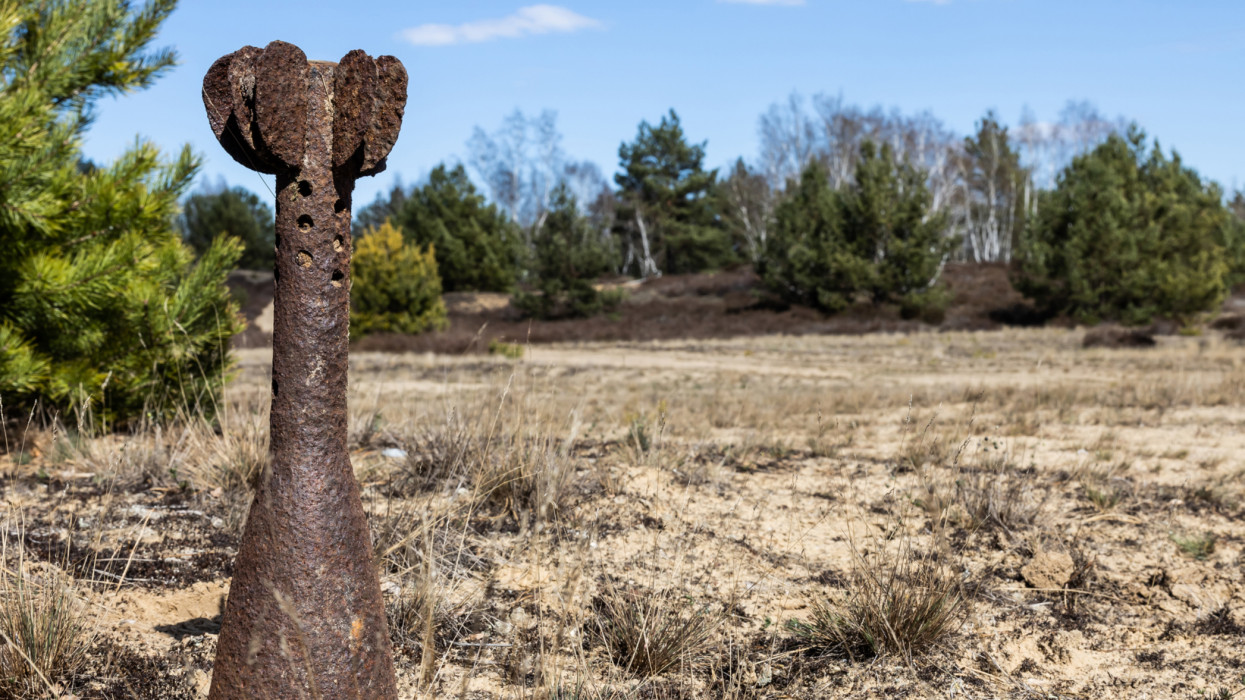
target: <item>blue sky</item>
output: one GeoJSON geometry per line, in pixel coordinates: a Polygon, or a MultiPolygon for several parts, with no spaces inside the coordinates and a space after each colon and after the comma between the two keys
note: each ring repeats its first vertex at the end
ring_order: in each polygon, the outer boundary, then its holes
{"type": "Polygon", "coordinates": [[[655,121],[673,106],[692,140],[707,140],[708,165],[723,166],[738,156],[756,158],[759,114],[794,91],[840,93],[851,103],[930,111],[962,134],[990,107],[1014,124],[1027,104],[1041,120],[1054,120],[1067,99],[1089,99],[1107,115],[1133,118],[1198,171],[1228,187],[1245,186],[1245,0],[743,0],[631,0],[627,2],[558,1],[551,4],[489,0],[378,2],[185,0],[161,31],[159,44],[177,48],[182,63],[148,91],[104,100],[86,144],[86,155],[102,162],[116,157],[141,134],[169,151],[188,143],[205,159],[204,176],[266,192],[260,176],[233,163],[212,137],[200,100],[201,79],[213,60],[246,44],[262,46],[275,38],[299,44],[312,59],[336,60],[353,48],[399,57],[411,76],[406,118],[386,173],[358,182],[356,209],[399,178],[412,183],[439,162],[466,157],[465,143],[476,124],[493,131],[509,111],[555,109],[568,156],[595,161],[609,177],[616,169],[619,142],[633,138],[640,119],[655,121]]]}

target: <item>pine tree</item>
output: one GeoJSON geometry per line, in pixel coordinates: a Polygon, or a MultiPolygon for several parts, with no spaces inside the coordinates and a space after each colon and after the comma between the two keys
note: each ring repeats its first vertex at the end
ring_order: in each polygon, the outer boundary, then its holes
{"type": "Polygon", "coordinates": [[[906,316],[943,305],[942,290],[934,286],[942,269],[957,241],[946,236],[946,215],[930,212],[931,198],[925,173],[910,163],[897,159],[887,144],[878,149],[869,141],[860,146],[861,156],[852,185],[841,193],[844,234],[861,257],[869,261],[877,276],[869,291],[875,303],[890,301],[900,304],[906,316]]]}
{"type": "Polygon", "coordinates": [[[784,300],[814,307],[830,313],[841,311],[849,305],[858,291],[870,287],[873,277],[871,269],[845,238],[842,231],[841,210],[838,194],[831,186],[825,169],[815,161],[805,168],[798,183],[789,182],[785,196],[776,208],[774,225],[756,269],[768,287],[784,300]]]}
{"type": "Polygon", "coordinates": [[[1217,241],[1224,247],[1227,262],[1229,267],[1226,282],[1231,287],[1237,287],[1245,282],[1245,192],[1237,191],[1228,203],[1228,210],[1233,216],[1228,226],[1224,228],[1222,240],[1217,241]]]}
{"type": "Polygon", "coordinates": [[[757,269],[769,288],[784,299],[833,313],[843,310],[861,296],[875,303],[898,303],[905,315],[936,311],[943,301],[941,292],[934,284],[955,241],[945,236],[945,219],[929,212],[930,200],[923,173],[912,165],[896,161],[888,145],[879,150],[868,141],[862,147],[853,182],[842,190],[833,190],[823,166],[815,162],[807,166],[798,183],[789,184],[787,197],[776,207],[774,228],[757,269]]]}
{"type": "Polygon", "coordinates": [[[380,227],[396,218],[408,196],[408,189],[403,187],[399,181],[386,193],[377,195],[372,202],[355,211],[354,216],[353,229],[361,231],[380,227]]]}
{"type": "Polygon", "coordinates": [[[243,187],[228,187],[223,184],[215,190],[209,189],[192,194],[184,200],[182,213],[178,220],[178,227],[183,238],[197,254],[203,254],[218,236],[226,234],[242,241],[245,250],[237,263],[240,268],[254,270],[272,270],[275,260],[275,223],[272,208],[255,194],[243,187]]]}
{"type": "Polygon", "coordinates": [[[424,186],[416,189],[402,202],[392,220],[408,241],[420,246],[435,248],[439,274],[445,291],[510,291],[524,252],[518,228],[494,205],[486,203],[484,197],[478,193],[461,164],[449,170],[443,165],[437,165],[424,186]]]}
{"type": "Polygon", "coordinates": [[[1038,215],[1026,231],[1017,286],[1048,314],[1067,313],[1084,322],[1116,320],[1129,324],[1144,324],[1158,315],[1186,320],[1217,305],[1226,293],[1227,257],[1224,244],[1232,234],[1232,222],[1218,186],[1203,182],[1196,172],[1184,167],[1178,155],[1166,156],[1156,142],[1148,151],[1145,133],[1133,125],[1125,138],[1115,133],[1090,152],[1073,160],[1059,175],[1055,190],[1044,195],[1038,215]]]}
{"type": "Polygon", "coordinates": [[[598,291],[592,283],[599,277],[610,272],[615,254],[608,238],[604,238],[587,217],[580,213],[577,201],[563,182],[553,190],[550,199],[550,209],[532,234],[533,254],[532,272],[534,276],[536,292],[518,291],[514,298],[515,306],[528,315],[539,318],[584,317],[595,315],[608,307],[616,306],[620,300],[617,295],[598,291]]]}
{"type": "Polygon", "coordinates": [[[448,327],[446,310],[441,294],[441,281],[438,275],[434,248],[430,246],[425,250],[404,241],[400,230],[386,222],[381,227],[367,231],[356,243],[351,265],[351,306],[350,333],[353,339],[377,332],[388,332],[412,334],[448,327]]]}
{"type": "Polygon", "coordinates": [[[166,163],[152,144],[140,142],[111,166],[82,167],[81,141],[98,98],[146,87],[176,61],[171,50],[147,50],[160,25],[174,8],[175,0],[153,0],[135,11],[126,0],[27,0],[0,3],[0,24],[8,28],[0,44],[0,245],[6,252],[0,259],[0,397],[7,411],[21,411],[37,402],[46,410],[62,412],[89,407],[95,417],[116,424],[145,415],[166,416],[190,403],[210,410],[209,394],[219,387],[228,359],[228,342],[240,323],[222,281],[242,249],[237,241],[219,237],[196,262],[172,226],[179,196],[189,185],[198,165],[188,149],[166,163]]]}
{"type": "Polygon", "coordinates": [[[703,167],[705,144],[689,145],[677,115],[672,109],[657,127],[641,121],[634,143],[622,143],[619,150],[621,172],[615,175],[620,201],[616,214],[616,233],[626,241],[626,270],[644,277],[660,274],[680,274],[720,268],[737,261],[729,235],[717,221],[712,194],[717,175],[717,170],[706,171],[703,167]]]}

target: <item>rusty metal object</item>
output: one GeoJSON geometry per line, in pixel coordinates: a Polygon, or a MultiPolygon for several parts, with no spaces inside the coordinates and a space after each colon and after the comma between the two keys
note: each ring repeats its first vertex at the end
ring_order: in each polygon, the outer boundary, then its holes
{"type": "Polygon", "coordinates": [[[272,466],[259,485],[236,560],[218,645],[209,700],[271,698],[396,699],[392,653],[367,523],[347,451],[347,370],[351,240],[351,196],[356,178],[381,172],[399,131],[406,100],[406,73],[400,62],[388,55],[374,60],[361,51],[352,51],[338,64],[307,60],[300,48],[275,41],[263,49],[248,46],[218,60],[205,75],[203,94],[210,125],[226,151],[245,167],[276,175],[276,277],[274,306],[271,432],[272,466]]]}

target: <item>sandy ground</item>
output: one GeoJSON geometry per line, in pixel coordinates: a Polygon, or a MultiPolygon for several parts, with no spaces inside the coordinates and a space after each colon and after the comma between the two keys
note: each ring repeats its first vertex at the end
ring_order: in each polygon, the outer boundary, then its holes
{"type": "MultiPolygon", "coordinates": [[[[448,563],[416,571],[388,558],[381,572],[394,605],[425,582],[435,583],[438,636],[430,684],[417,677],[423,645],[395,630],[402,697],[603,697],[702,698],[960,697],[1226,698],[1245,690],[1245,430],[1245,352],[1217,335],[1160,337],[1155,349],[1083,350],[1079,330],[1045,329],[903,335],[762,337],[733,340],[531,346],[522,358],[362,353],[352,356],[352,452],[378,542],[448,563]],[[931,646],[912,653],[853,659],[818,646],[799,631],[822,602],[845,608],[861,572],[886,558],[935,559],[956,581],[966,614],[931,646]],[[675,668],[652,677],[622,668],[599,636],[608,598],[621,593],[673,600],[673,617],[713,621],[707,644],[686,651],[675,668]],[[486,489],[480,469],[445,466],[458,434],[483,440],[505,436],[498,450],[526,469],[521,444],[547,445],[530,491],[486,489]]],[[[94,664],[67,681],[81,697],[204,697],[246,495],[221,474],[248,454],[262,452],[269,351],[243,350],[227,397],[224,434],[114,436],[76,441],[49,429],[31,433],[27,447],[6,457],[2,497],[7,530],[24,540],[31,557],[71,569],[97,635],[94,664]],[[145,690],[143,673],[172,678],[157,695],[145,690]],[[71,562],[95,551],[89,572],[71,562]]]]}

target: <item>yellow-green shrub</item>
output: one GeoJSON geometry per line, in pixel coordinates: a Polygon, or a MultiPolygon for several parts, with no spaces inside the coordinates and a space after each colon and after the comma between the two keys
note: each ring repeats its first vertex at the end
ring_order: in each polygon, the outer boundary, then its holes
{"type": "Polygon", "coordinates": [[[351,268],[352,276],[350,334],[353,339],[375,332],[416,333],[448,327],[446,310],[441,296],[442,284],[438,274],[434,250],[431,246],[426,250],[405,242],[399,230],[388,222],[380,227],[368,230],[356,242],[351,268]]]}

